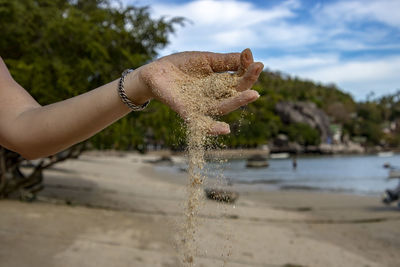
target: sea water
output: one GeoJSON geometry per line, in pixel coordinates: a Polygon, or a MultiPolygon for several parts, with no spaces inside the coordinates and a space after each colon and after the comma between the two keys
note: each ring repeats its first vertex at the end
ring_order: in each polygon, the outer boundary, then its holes
{"type": "MultiPolygon", "coordinates": [[[[388,157],[380,157],[376,155],[313,156],[303,156],[297,157],[297,168],[292,168],[292,158],[282,159],[268,159],[269,167],[265,168],[246,168],[246,160],[230,160],[221,167],[219,163],[208,162],[206,166],[212,179],[213,168],[217,168],[218,172],[223,171],[224,176],[231,184],[246,184],[253,185],[260,189],[270,190],[291,189],[329,191],[360,194],[381,194],[385,189],[396,187],[400,179],[394,179],[388,180],[389,169],[383,167],[384,163],[388,163],[394,167],[400,168],[400,154],[396,154],[388,157]]],[[[170,171],[177,172],[186,166],[174,166],[170,171]]],[[[157,167],[164,169],[166,167],[157,167]]]]}

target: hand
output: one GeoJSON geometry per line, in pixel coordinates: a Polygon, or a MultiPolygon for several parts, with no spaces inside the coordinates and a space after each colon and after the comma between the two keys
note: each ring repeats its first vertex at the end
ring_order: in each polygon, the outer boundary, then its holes
{"type": "MultiPolygon", "coordinates": [[[[259,96],[258,92],[250,89],[257,79],[263,68],[263,64],[259,62],[254,62],[250,49],[246,49],[241,53],[236,53],[222,54],[207,52],[186,52],[170,55],[142,67],[138,69],[137,76],[138,81],[142,88],[143,102],[149,99],[155,98],[174,109],[184,120],[187,116],[185,104],[173,88],[177,86],[182,79],[198,79],[199,74],[208,74],[232,71],[236,71],[240,78],[238,82],[236,90],[241,93],[237,95],[222,101],[216,109],[219,114],[223,115],[235,110],[240,107],[256,100],[259,96]]],[[[216,122],[209,134],[226,134],[230,132],[228,124],[221,122],[216,122]]]]}

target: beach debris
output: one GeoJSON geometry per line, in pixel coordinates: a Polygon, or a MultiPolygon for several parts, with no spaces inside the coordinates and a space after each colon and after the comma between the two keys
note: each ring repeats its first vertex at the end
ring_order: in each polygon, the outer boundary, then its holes
{"type": "Polygon", "coordinates": [[[217,189],[211,188],[207,188],[204,190],[207,198],[213,200],[221,202],[232,203],[233,203],[238,199],[239,195],[239,193],[237,192],[224,189],[217,189]]]}
{"type": "Polygon", "coordinates": [[[179,171],[182,172],[187,173],[188,172],[188,168],[186,167],[179,167],[179,171]]]}
{"type": "Polygon", "coordinates": [[[263,156],[258,154],[259,155],[255,155],[247,159],[246,167],[249,168],[257,168],[268,167],[269,165],[269,164],[266,157],[263,156]]]}
{"type": "Polygon", "coordinates": [[[307,266],[296,264],[288,263],[282,266],[283,267],[305,267],[307,266]]]}
{"type": "Polygon", "coordinates": [[[148,160],[146,161],[147,163],[158,164],[173,165],[174,163],[171,157],[169,156],[163,155],[165,156],[162,156],[156,159],[148,160]]]}

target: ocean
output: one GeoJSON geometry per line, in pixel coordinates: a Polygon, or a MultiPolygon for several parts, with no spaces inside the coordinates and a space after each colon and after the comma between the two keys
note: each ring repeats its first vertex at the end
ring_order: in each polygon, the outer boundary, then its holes
{"type": "MultiPolygon", "coordinates": [[[[246,160],[231,160],[223,164],[210,162],[206,166],[207,172],[210,179],[221,174],[231,183],[236,184],[250,184],[255,185],[259,188],[267,190],[292,189],[327,191],[361,194],[375,195],[383,193],[386,188],[395,188],[399,182],[399,179],[392,179],[388,180],[389,169],[383,167],[384,163],[388,163],[394,167],[400,168],[400,154],[395,154],[390,156],[382,157],[375,155],[312,156],[305,156],[297,157],[297,168],[293,170],[291,158],[283,159],[268,159],[269,165],[267,168],[246,168],[246,160]]],[[[186,166],[160,167],[162,171],[167,170],[177,172],[186,166]]]]}

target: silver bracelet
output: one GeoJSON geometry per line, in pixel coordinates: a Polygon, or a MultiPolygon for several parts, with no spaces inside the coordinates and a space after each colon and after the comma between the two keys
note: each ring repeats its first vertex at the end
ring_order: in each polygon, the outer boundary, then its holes
{"type": "Polygon", "coordinates": [[[118,87],[117,90],[120,97],[123,103],[125,103],[128,107],[134,111],[140,111],[146,108],[150,102],[150,100],[141,105],[134,105],[128,97],[124,89],[124,82],[126,75],[133,71],[133,69],[128,69],[123,72],[119,81],[118,87]]]}

